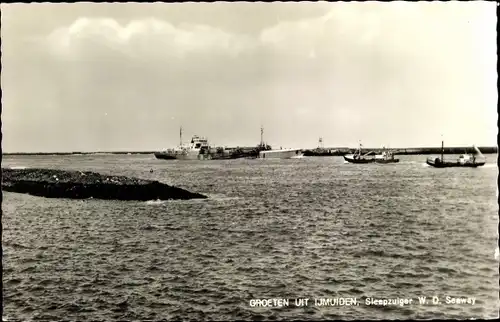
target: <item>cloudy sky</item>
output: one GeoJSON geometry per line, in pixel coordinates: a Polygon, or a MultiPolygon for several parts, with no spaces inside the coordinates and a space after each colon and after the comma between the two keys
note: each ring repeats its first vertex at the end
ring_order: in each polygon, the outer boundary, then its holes
{"type": "Polygon", "coordinates": [[[179,126],[183,126],[186,140],[194,134],[207,136],[216,145],[256,145],[260,139],[260,125],[265,126],[265,140],[273,146],[315,148],[320,136],[326,146],[357,146],[360,139],[365,146],[411,147],[440,145],[442,134],[447,145],[496,145],[497,126],[496,49],[496,6],[495,2],[341,3],[242,3],[116,4],[2,4],[2,124],[4,152],[155,150],[179,144],[179,126]]]}

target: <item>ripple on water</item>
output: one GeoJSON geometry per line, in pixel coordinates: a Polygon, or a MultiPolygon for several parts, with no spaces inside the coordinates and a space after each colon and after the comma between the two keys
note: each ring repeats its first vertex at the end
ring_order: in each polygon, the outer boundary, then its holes
{"type": "Polygon", "coordinates": [[[138,156],[24,157],[2,160],[8,165],[32,167],[39,166],[95,171],[158,180],[209,195],[208,199],[200,201],[168,201],[122,202],[92,200],[78,201],[46,199],[4,192],[3,214],[4,282],[4,313],[10,319],[130,320],[189,319],[201,320],[360,319],[492,318],[498,315],[498,259],[494,256],[497,248],[498,206],[496,199],[496,167],[484,168],[479,171],[438,171],[422,167],[419,157],[402,157],[402,164],[373,167],[342,164],[342,158],[310,158],[252,163],[250,159],[219,162],[160,162],[152,157],[138,156]],[[276,309],[249,307],[249,300],[258,298],[351,297],[406,297],[429,296],[433,294],[477,297],[477,306],[434,306],[376,307],[363,305],[351,307],[293,307],[276,309]]]}

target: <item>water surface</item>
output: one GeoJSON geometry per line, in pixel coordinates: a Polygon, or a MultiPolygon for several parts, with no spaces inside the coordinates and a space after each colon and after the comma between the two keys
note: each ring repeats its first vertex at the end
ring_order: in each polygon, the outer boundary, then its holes
{"type": "Polygon", "coordinates": [[[498,318],[498,258],[494,257],[498,246],[497,155],[487,155],[489,164],[479,169],[434,169],[424,165],[427,156],[402,156],[399,164],[346,165],[341,157],[314,157],[290,160],[165,161],[146,155],[86,155],[81,156],[5,156],[2,166],[35,167],[97,171],[105,174],[124,175],[157,180],[208,195],[209,200],[128,202],[119,201],[49,199],[4,192],[3,213],[4,316],[8,319],[130,320],[163,319],[231,320],[238,319],[309,319],[498,318]],[[361,305],[336,307],[300,307],[270,308],[250,307],[250,299],[285,298],[330,298],[355,296],[361,305]],[[384,307],[364,305],[365,297],[388,298],[414,298],[413,305],[384,307]],[[476,297],[475,305],[445,303],[445,296],[476,297]],[[438,305],[418,305],[418,296],[438,296],[442,303],[438,305]]]}

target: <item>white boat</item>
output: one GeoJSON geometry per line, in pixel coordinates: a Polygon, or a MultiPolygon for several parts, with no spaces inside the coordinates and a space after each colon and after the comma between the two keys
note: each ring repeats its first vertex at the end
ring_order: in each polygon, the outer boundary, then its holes
{"type": "Polygon", "coordinates": [[[279,150],[274,150],[260,151],[259,154],[259,158],[262,159],[267,159],[276,158],[281,159],[300,158],[304,156],[303,152],[299,149],[281,149],[279,150]]]}

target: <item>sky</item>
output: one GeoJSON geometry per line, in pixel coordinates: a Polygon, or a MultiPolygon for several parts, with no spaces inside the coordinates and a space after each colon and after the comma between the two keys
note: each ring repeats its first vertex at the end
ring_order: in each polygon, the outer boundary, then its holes
{"type": "Polygon", "coordinates": [[[184,142],[196,134],[207,137],[212,144],[222,146],[256,146],[260,140],[260,127],[264,126],[264,140],[273,147],[315,148],[321,136],[326,147],[357,147],[360,141],[366,147],[415,147],[440,146],[443,138],[447,146],[497,145],[496,3],[477,2],[380,2],[212,3],[2,4],[2,146],[4,152],[127,151],[152,151],[176,146],[179,142],[179,127],[183,126],[184,142]]]}

